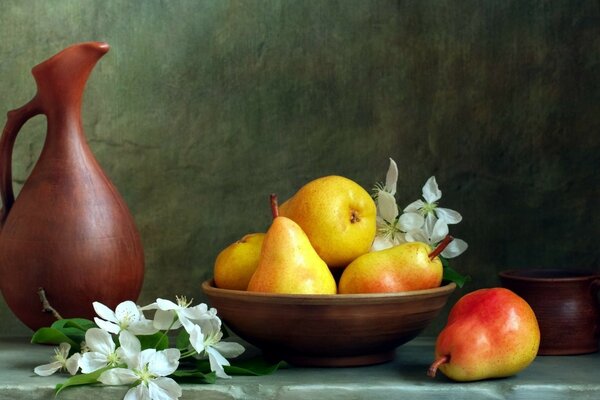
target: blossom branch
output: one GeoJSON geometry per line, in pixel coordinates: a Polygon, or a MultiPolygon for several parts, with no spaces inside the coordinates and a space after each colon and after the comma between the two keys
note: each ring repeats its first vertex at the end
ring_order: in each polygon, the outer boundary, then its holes
{"type": "Polygon", "coordinates": [[[47,298],[46,295],[45,291],[43,287],[39,287],[37,292],[39,297],[42,304],[42,312],[51,313],[57,321],[62,319],[64,318],[60,315],[56,309],[52,307],[47,298]]]}

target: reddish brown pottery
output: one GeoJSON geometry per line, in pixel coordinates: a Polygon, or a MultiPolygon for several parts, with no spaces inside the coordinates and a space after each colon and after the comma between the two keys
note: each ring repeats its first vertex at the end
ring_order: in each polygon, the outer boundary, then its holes
{"type": "Polygon", "coordinates": [[[64,317],[93,317],[92,301],[99,301],[111,307],[126,299],[137,300],[143,279],[144,259],[140,238],[128,208],[90,151],[83,133],[80,111],[85,84],[95,64],[110,49],[106,43],[89,42],[71,46],[33,68],[32,73],[37,84],[37,93],[29,103],[8,113],[7,121],[0,141],[0,194],[4,208],[0,214],[0,288],[9,307],[22,322],[33,329],[49,325],[55,320],[52,315],[43,312],[37,289],[43,288],[51,305],[64,317]],[[38,160],[15,202],[12,185],[11,164],[13,145],[21,127],[31,118],[41,113],[47,118],[46,140],[38,160]]]}
{"type": "Polygon", "coordinates": [[[202,283],[202,289],[223,320],[231,330],[245,340],[259,348],[270,358],[281,359],[298,366],[328,367],[344,367],[376,364],[392,361],[397,347],[411,340],[424,330],[439,313],[456,287],[454,283],[431,289],[393,293],[314,295],[260,293],[216,288],[213,280],[202,283]]]}
{"type": "Polygon", "coordinates": [[[590,353],[599,351],[600,327],[600,308],[598,300],[598,292],[600,288],[600,274],[586,271],[576,271],[552,269],[538,269],[540,270],[504,271],[499,274],[503,286],[513,291],[525,299],[535,312],[540,327],[541,341],[538,355],[570,355],[590,353]]]}

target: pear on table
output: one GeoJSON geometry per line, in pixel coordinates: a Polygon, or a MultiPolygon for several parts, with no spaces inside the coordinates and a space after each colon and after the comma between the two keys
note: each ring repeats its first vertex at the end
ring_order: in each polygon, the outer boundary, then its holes
{"type": "Polygon", "coordinates": [[[316,179],[308,183],[301,188],[288,200],[281,205],[280,214],[293,220],[303,229],[317,253],[331,267],[344,267],[357,257],[368,252],[376,234],[376,205],[368,192],[355,182],[345,177],[333,175],[316,179]]]}
{"type": "Polygon", "coordinates": [[[507,377],[515,374],[527,367],[536,357],[540,340],[540,330],[534,313],[527,302],[510,290],[504,288],[479,289],[462,297],[450,311],[447,324],[437,338],[435,352],[436,359],[427,373],[433,378],[438,370],[451,379],[458,381],[473,381],[485,379],[507,377]]]}
{"type": "Polygon", "coordinates": [[[438,255],[452,241],[452,236],[448,236],[434,249],[425,243],[417,242],[411,242],[398,245],[387,249],[370,252],[359,257],[347,266],[341,276],[339,284],[339,293],[344,294],[397,292],[435,288],[441,285],[443,274],[443,267],[438,255]]]}
{"type": "Polygon", "coordinates": [[[336,294],[337,290],[335,279],[326,263],[320,257],[312,246],[307,236],[299,225],[289,218],[278,215],[276,198],[272,195],[272,203],[274,218],[265,236],[257,268],[250,280],[247,291],[287,294],[336,294]]]}

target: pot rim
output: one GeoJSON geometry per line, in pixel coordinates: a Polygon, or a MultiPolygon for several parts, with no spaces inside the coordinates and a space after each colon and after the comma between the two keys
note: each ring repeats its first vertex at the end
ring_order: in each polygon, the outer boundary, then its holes
{"type": "Polygon", "coordinates": [[[600,279],[600,272],[589,269],[576,269],[572,270],[564,268],[551,268],[547,269],[539,268],[532,268],[530,269],[514,269],[502,271],[497,274],[502,278],[515,281],[536,282],[573,282],[588,281],[596,279],[600,279]]]}

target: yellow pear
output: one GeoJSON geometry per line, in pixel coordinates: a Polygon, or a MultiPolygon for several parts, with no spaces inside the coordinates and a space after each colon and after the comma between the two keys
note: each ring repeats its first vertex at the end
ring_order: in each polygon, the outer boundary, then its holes
{"type": "Polygon", "coordinates": [[[331,267],[344,267],[357,257],[368,252],[374,239],[376,231],[376,205],[368,192],[355,182],[345,177],[332,175],[316,179],[306,184],[302,188],[280,207],[280,214],[293,220],[303,229],[317,253],[331,267]]]}
{"type": "Polygon", "coordinates": [[[308,238],[298,224],[286,217],[278,216],[273,221],[265,236],[259,261],[258,266],[249,283],[247,290],[251,291],[287,294],[335,294],[337,290],[335,281],[326,263],[321,259],[312,246],[308,238]]]}
{"type": "Polygon", "coordinates": [[[215,285],[220,288],[238,290],[246,290],[251,277],[257,268],[262,245],[265,233],[253,233],[246,235],[239,240],[233,243],[221,251],[215,260],[214,269],[214,275],[215,285]]]}
{"type": "Polygon", "coordinates": [[[359,257],[347,266],[340,277],[339,288],[339,294],[394,292],[427,289],[440,286],[443,274],[443,267],[440,260],[429,245],[419,242],[411,242],[398,245],[387,249],[370,252],[359,257]]]}

